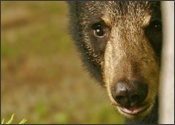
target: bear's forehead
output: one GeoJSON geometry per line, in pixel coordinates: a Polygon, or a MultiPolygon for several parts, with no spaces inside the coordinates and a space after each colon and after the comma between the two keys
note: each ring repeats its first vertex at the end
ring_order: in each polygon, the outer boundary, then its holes
{"type": "Polygon", "coordinates": [[[160,15],[157,13],[160,13],[160,2],[141,1],[91,1],[87,2],[81,3],[82,11],[82,16],[84,20],[84,21],[88,22],[97,21],[101,19],[105,21],[107,25],[117,25],[126,24],[130,25],[132,23],[133,26],[134,24],[134,23],[138,25],[144,26],[148,25],[150,20],[152,16],[156,15],[160,15]],[[86,12],[86,15],[84,15],[84,12],[86,12]]]}
{"type": "Polygon", "coordinates": [[[90,1],[86,2],[83,2],[80,4],[84,9],[90,11],[88,12],[93,12],[90,14],[96,13],[100,13],[104,11],[105,10],[109,10],[114,13],[121,15],[133,14],[131,15],[135,14],[133,13],[137,14],[145,12],[149,12],[155,9],[160,7],[160,2],[142,1],[90,1]]]}

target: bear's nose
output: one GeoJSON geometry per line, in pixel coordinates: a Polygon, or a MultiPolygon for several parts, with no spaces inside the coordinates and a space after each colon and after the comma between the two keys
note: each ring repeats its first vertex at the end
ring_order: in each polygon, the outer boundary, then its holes
{"type": "Polygon", "coordinates": [[[139,104],[144,101],[147,95],[148,91],[148,86],[145,84],[138,82],[132,82],[128,83],[124,82],[120,82],[116,83],[114,87],[113,86],[111,93],[112,91],[112,95],[115,101],[123,107],[127,107],[127,108],[135,106],[139,104]]]}

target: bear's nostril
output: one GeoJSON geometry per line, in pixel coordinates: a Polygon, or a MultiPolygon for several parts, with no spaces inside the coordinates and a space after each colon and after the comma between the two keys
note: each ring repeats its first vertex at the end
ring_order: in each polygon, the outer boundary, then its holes
{"type": "Polygon", "coordinates": [[[130,105],[128,101],[129,101],[128,97],[124,95],[117,95],[115,98],[115,99],[117,102],[125,107],[129,107],[130,105]]]}
{"type": "Polygon", "coordinates": [[[116,95],[116,100],[121,100],[125,98],[125,96],[119,96],[121,95],[117,96],[116,95]]]}
{"type": "Polygon", "coordinates": [[[135,94],[128,97],[131,97],[129,98],[130,102],[130,105],[133,106],[137,104],[139,102],[141,102],[141,97],[139,97],[143,95],[135,94]]]}
{"type": "Polygon", "coordinates": [[[130,98],[130,100],[134,102],[140,99],[139,95],[133,94],[135,95],[131,95],[130,98]]]}

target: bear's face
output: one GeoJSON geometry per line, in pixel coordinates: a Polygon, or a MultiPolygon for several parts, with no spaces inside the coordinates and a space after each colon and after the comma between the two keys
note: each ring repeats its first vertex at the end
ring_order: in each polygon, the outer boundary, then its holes
{"type": "Polygon", "coordinates": [[[161,21],[160,2],[133,2],[123,1],[117,2],[105,1],[103,2],[77,2],[76,5],[72,5],[72,11],[75,15],[74,14],[75,21],[71,22],[71,25],[74,25],[73,30],[73,36],[79,49],[82,54],[83,61],[92,75],[106,87],[111,101],[117,108],[119,112],[128,117],[135,119],[146,116],[151,110],[155,102],[155,100],[158,94],[158,90],[160,66],[161,51],[162,43],[161,21]]]}

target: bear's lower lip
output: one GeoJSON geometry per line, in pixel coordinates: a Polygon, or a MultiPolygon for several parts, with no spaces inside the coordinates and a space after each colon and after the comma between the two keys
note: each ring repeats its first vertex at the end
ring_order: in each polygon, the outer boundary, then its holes
{"type": "Polygon", "coordinates": [[[144,111],[150,107],[150,105],[145,105],[145,106],[130,108],[121,107],[117,107],[121,112],[131,115],[135,115],[140,113],[144,111]]]}

